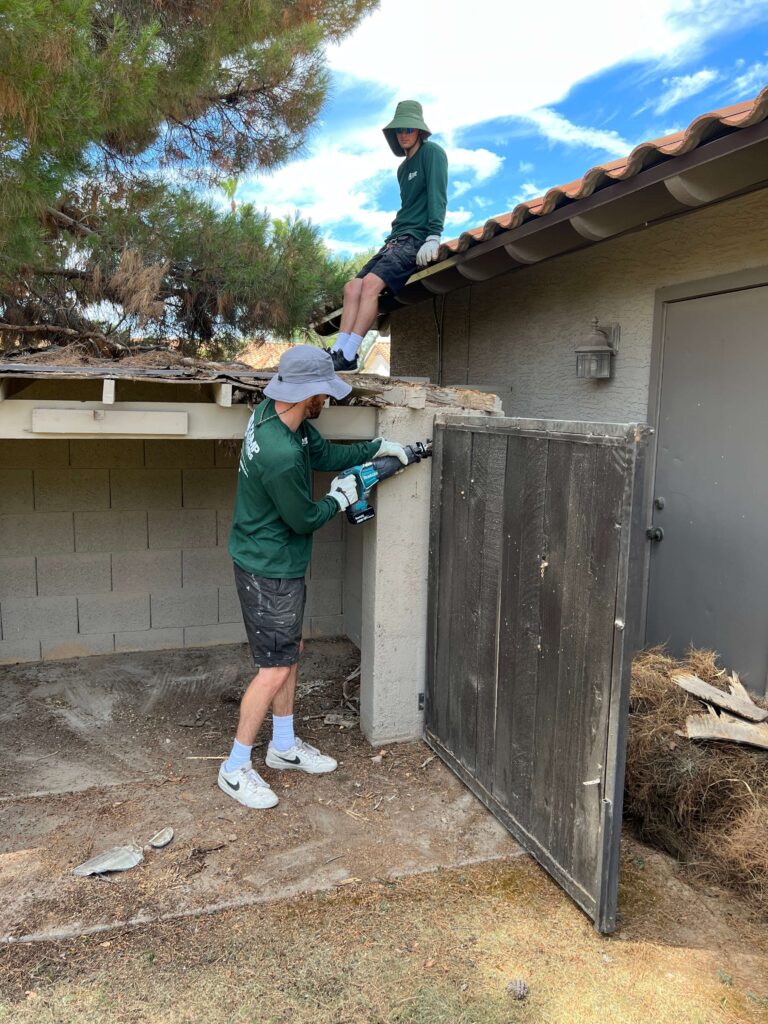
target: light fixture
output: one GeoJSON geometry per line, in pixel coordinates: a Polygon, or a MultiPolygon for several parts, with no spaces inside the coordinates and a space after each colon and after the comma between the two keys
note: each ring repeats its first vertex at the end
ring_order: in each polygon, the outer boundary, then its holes
{"type": "Polygon", "coordinates": [[[613,376],[613,358],[617,353],[619,333],[619,325],[614,323],[601,327],[597,318],[594,318],[589,343],[576,348],[576,377],[584,379],[607,379],[613,376]]]}

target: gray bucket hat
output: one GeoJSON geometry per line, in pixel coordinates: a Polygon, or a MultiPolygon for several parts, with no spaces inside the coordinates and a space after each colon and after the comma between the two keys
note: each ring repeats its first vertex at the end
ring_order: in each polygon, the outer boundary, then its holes
{"type": "Polygon", "coordinates": [[[296,403],[319,394],[326,394],[338,399],[346,397],[352,390],[350,385],[335,373],[330,353],[325,349],[310,345],[296,345],[284,352],[280,358],[277,371],[265,388],[264,393],[267,397],[283,402],[296,403]]]}
{"type": "Polygon", "coordinates": [[[388,125],[383,128],[383,132],[392,151],[398,156],[404,156],[405,152],[399,144],[396,135],[397,129],[408,128],[418,129],[424,133],[424,139],[432,134],[424,122],[422,106],[418,101],[412,100],[398,102],[395,115],[388,125]]]}

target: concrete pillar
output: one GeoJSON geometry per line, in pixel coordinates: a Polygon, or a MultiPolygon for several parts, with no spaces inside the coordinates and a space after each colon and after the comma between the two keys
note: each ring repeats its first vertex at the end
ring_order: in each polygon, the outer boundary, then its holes
{"type": "MultiPolygon", "coordinates": [[[[380,745],[422,736],[424,711],[419,708],[419,695],[425,692],[426,655],[428,547],[431,477],[430,459],[381,484],[373,493],[377,518],[357,529],[363,530],[362,618],[361,641],[361,729],[371,744],[380,745]]],[[[378,412],[377,435],[409,444],[432,437],[435,409],[386,408],[378,412]]]]}

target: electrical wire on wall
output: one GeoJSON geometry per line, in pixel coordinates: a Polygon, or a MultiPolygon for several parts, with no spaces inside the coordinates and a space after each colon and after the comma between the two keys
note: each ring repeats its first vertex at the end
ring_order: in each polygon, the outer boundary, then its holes
{"type": "Polygon", "coordinates": [[[447,295],[441,297],[441,306],[439,318],[437,310],[437,296],[433,296],[433,314],[436,330],[437,352],[436,381],[437,385],[442,385],[443,379],[443,327],[446,301],[447,295]]]}

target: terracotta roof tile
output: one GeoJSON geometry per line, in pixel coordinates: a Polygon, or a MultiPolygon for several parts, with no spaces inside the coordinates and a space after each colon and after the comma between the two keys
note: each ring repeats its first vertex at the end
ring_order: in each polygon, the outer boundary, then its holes
{"type": "Polygon", "coordinates": [[[580,200],[615,182],[631,178],[653,165],[689,152],[716,136],[724,134],[729,130],[745,128],[768,119],[768,86],[752,99],[697,116],[685,130],[662,138],[641,143],[625,157],[591,168],[579,179],[550,189],[545,195],[519,204],[511,211],[494,216],[482,224],[441,245],[440,258],[444,259],[453,254],[463,252],[473,245],[491,238],[503,231],[510,230],[535,217],[543,217],[565,203],[580,200]]]}

